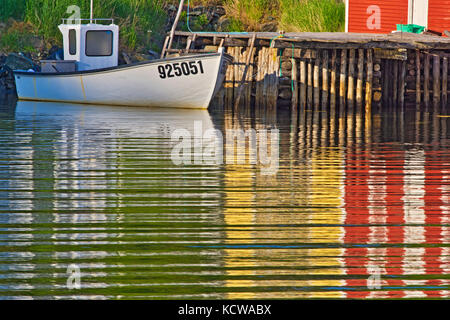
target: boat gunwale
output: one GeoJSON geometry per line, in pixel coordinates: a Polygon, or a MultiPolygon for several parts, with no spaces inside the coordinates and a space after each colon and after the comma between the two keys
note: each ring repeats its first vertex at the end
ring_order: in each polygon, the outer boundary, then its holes
{"type": "Polygon", "coordinates": [[[14,75],[27,76],[35,77],[38,76],[48,77],[71,76],[80,76],[89,74],[102,73],[107,73],[127,69],[131,69],[139,67],[144,66],[155,64],[160,64],[165,62],[169,62],[179,60],[183,60],[203,58],[210,58],[223,55],[225,59],[229,59],[231,63],[234,58],[226,53],[215,52],[211,53],[183,56],[166,58],[162,59],[158,59],[146,61],[112,67],[97,69],[81,71],[67,72],[59,72],[51,73],[35,72],[23,71],[21,70],[13,71],[14,75]]]}

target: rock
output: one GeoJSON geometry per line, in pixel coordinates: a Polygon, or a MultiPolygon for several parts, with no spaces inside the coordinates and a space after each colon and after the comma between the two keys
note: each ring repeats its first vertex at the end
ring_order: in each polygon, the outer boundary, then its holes
{"type": "Polygon", "coordinates": [[[225,16],[223,16],[218,20],[217,25],[217,31],[219,32],[223,32],[227,31],[231,23],[231,20],[225,16]]]}
{"type": "Polygon", "coordinates": [[[15,53],[11,53],[13,54],[9,54],[7,58],[6,57],[5,66],[6,66],[13,70],[25,70],[34,69],[36,66],[30,59],[22,55],[17,54],[15,53]]]}
{"type": "Polygon", "coordinates": [[[63,49],[58,47],[59,46],[52,46],[52,47],[49,51],[47,57],[48,60],[64,60],[64,53],[63,49]]]}
{"type": "Polygon", "coordinates": [[[30,40],[30,43],[32,47],[39,51],[41,51],[45,49],[45,43],[42,37],[38,36],[32,36],[30,40]]]}
{"type": "Polygon", "coordinates": [[[267,22],[269,23],[262,24],[261,29],[262,32],[276,32],[277,30],[277,23],[275,22],[267,22]]]}
{"type": "Polygon", "coordinates": [[[161,55],[158,53],[154,51],[150,50],[148,50],[149,55],[153,58],[151,60],[155,59],[159,59],[161,55]]]}
{"type": "Polygon", "coordinates": [[[132,62],[130,58],[126,52],[122,52],[122,57],[126,65],[127,64],[131,64],[132,62]]]}
{"type": "Polygon", "coordinates": [[[225,15],[226,13],[226,11],[224,7],[222,6],[217,6],[213,8],[214,11],[214,15],[220,17],[225,15]]]}
{"type": "Polygon", "coordinates": [[[0,68],[0,92],[4,92],[7,93],[11,92],[15,90],[15,80],[13,75],[13,71],[7,66],[5,65],[1,67],[0,68]]]}

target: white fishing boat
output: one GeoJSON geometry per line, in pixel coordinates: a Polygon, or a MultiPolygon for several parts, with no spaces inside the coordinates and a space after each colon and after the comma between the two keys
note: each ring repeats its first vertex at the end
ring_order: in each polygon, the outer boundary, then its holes
{"type": "Polygon", "coordinates": [[[110,19],[93,19],[91,3],[91,19],[79,19],[69,23],[65,18],[59,28],[63,37],[64,60],[41,60],[41,72],[14,70],[18,99],[23,100],[133,106],[147,106],[206,109],[214,96],[222,86],[228,64],[232,61],[232,57],[224,53],[223,48],[219,48],[218,52],[197,54],[192,54],[118,66],[119,48],[119,27],[110,19]]]}

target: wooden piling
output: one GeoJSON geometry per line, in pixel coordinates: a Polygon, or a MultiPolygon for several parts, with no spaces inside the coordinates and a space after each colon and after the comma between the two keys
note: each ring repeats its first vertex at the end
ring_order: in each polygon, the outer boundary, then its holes
{"type": "Polygon", "coordinates": [[[349,110],[352,110],[354,106],[355,93],[354,90],[355,69],[355,49],[350,49],[349,52],[349,69],[348,80],[347,105],[349,110]]]}
{"type": "Polygon", "coordinates": [[[298,64],[296,59],[295,58],[291,58],[292,67],[291,72],[291,83],[292,97],[291,99],[293,112],[295,108],[295,114],[297,111],[299,102],[298,97],[298,64]]]}
{"type": "Polygon", "coordinates": [[[345,114],[346,102],[346,95],[347,67],[347,50],[342,48],[341,53],[341,61],[340,74],[339,101],[340,99],[339,106],[340,110],[339,111],[341,117],[345,114]]]}
{"type": "Polygon", "coordinates": [[[329,86],[329,76],[328,78],[329,70],[329,57],[328,50],[324,50],[323,52],[322,69],[322,111],[326,111],[328,106],[329,86]]]}
{"type": "Polygon", "coordinates": [[[420,107],[421,101],[421,64],[420,51],[418,50],[416,50],[416,61],[415,59],[416,65],[416,106],[420,107]]]}
{"type": "Polygon", "coordinates": [[[398,83],[399,67],[398,60],[393,60],[392,63],[393,63],[393,67],[392,72],[393,72],[392,77],[392,86],[393,92],[391,104],[391,107],[396,107],[398,103],[398,83]]]}
{"type": "Polygon", "coordinates": [[[440,104],[440,89],[441,85],[440,72],[440,56],[436,55],[433,55],[433,104],[435,108],[440,104]]]}
{"type": "Polygon", "coordinates": [[[362,111],[363,90],[363,86],[364,66],[364,49],[358,49],[358,72],[357,76],[356,97],[356,103],[358,112],[362,111]]]}
{"type": "Polygon", "coordinates": [[[424,59],[424,81],[423,85],[424,97],[424,103],[426,108],[430,107],[429,106],[430,100],[429,88],[430,78],[429,79],[430,73],[430,56],[429,54],[425,54],[424,59]]]}
{"type": "MultiPolygon", "coordinates": [[[[256,34],[254,34],[251,40],[250,48],[245,52],[243,58],[245,58],[245,66],[243,71],[241,72],[242,74],[243,75],[239,74],[241,76],[241,80],[239,86],[239,90],[236,98],[235,105],[236,109],[239,106],[240,100],[244,90],[244,85],[247,79],[247,75],[252,57],[253,53],[253,50],[256,37],[256,34]]],[[[239,69],[242,70],[242,68],[239,69]]]]}
{"type": "Polygon", "coordinates": [[[444,57],[442,63],[442,107],[447,107],[448,101],[448,58],[446,57],[444,57]]]}
{"type": "Polygon", "coordinates": [[[313,69],[312,58],[308,59],[307,72],[307,108],[310,109],[313,105],[313,76],[312,78],[313,73],[313,69]]]}
{"type": "Polygon", "coordinates": [[[316,112],[319,108],[320,102],[320,51],[317,51],[317,53],[314,65],[314,72],[313,76],[314,80],[313,86],[314,84],[314,108],[316,112]]]}
{"type": "Polygon", "coordinates": [[[307,80],[306,69],[306,64],[305,60],[301,57],[300,64],[300,110],[304,110],[306,106],[306,95],[307,83],[306,78],[307,80]]]}
{"type": "Polygon", "coordinates": [[[406,61],[400,61],[399,67],[400,65],[399,76],[399,88],[398,99],[398,103],[402,111],[405,105],[404,100],[405,102],[405,90],[406,82],[405,84],[406,70],[406,61]]]}
{"type": "Polygon", "coordinates": [[[332,52],[331,65],[331,69],[330,90],[330,115],[334,117],[336,109],[336,91],[337,83],[336,85],[337,77],[337,60],[336,62],[337,56],[337,51],[335,48],[332,52]]]}
{"type": "Polygon", "coordinates": [[[292,128],[296,127],[297,123],[298,115],[298,66],[297,61],[295,58],[291,58],[292,67],[291,72],[291,82],[292,80],[291,87],[292,91],[291,106],[291,110],[292,128]]]}
{"type": "MultiPolygon", "coordinates": [[[[233,64],[229,64],[226,71],[226,76],[224,85],[225,89],[225,106],[232,106],[233,97],[234,79],[234,66],[233,64]]],[[[227,53],[233,56],[234,52],[234,48],[230,47],[227,48],[227,53]]]]}
{"type": "Polygon", "coordinates": [[[365,111],[368,116],[371,112],[372,103],[373,81],[373,50],[368,48],[367,53],[367,65],[365,93],[365,111]]]}
{"type": "Polygon", "coordinates": [[[391,60],[384,60],[383,65],[384,70],[383,71],[383,88],[382,93],[383,105],[385,109],[389,104],[390,94],[390,89],[391,75],[390,77],[391,60]]]}

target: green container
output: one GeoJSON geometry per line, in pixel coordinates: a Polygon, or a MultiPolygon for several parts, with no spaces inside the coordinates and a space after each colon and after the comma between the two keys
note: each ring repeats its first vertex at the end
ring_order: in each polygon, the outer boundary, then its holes
{"type": "Polygon", "coordinates": [[[397,31],[413,33],[419,34],[423,32],[426,29],[424,28],[426,27],[413,24],[408,24],[404,25],[402,24],[397,24],[397,31]]]}

